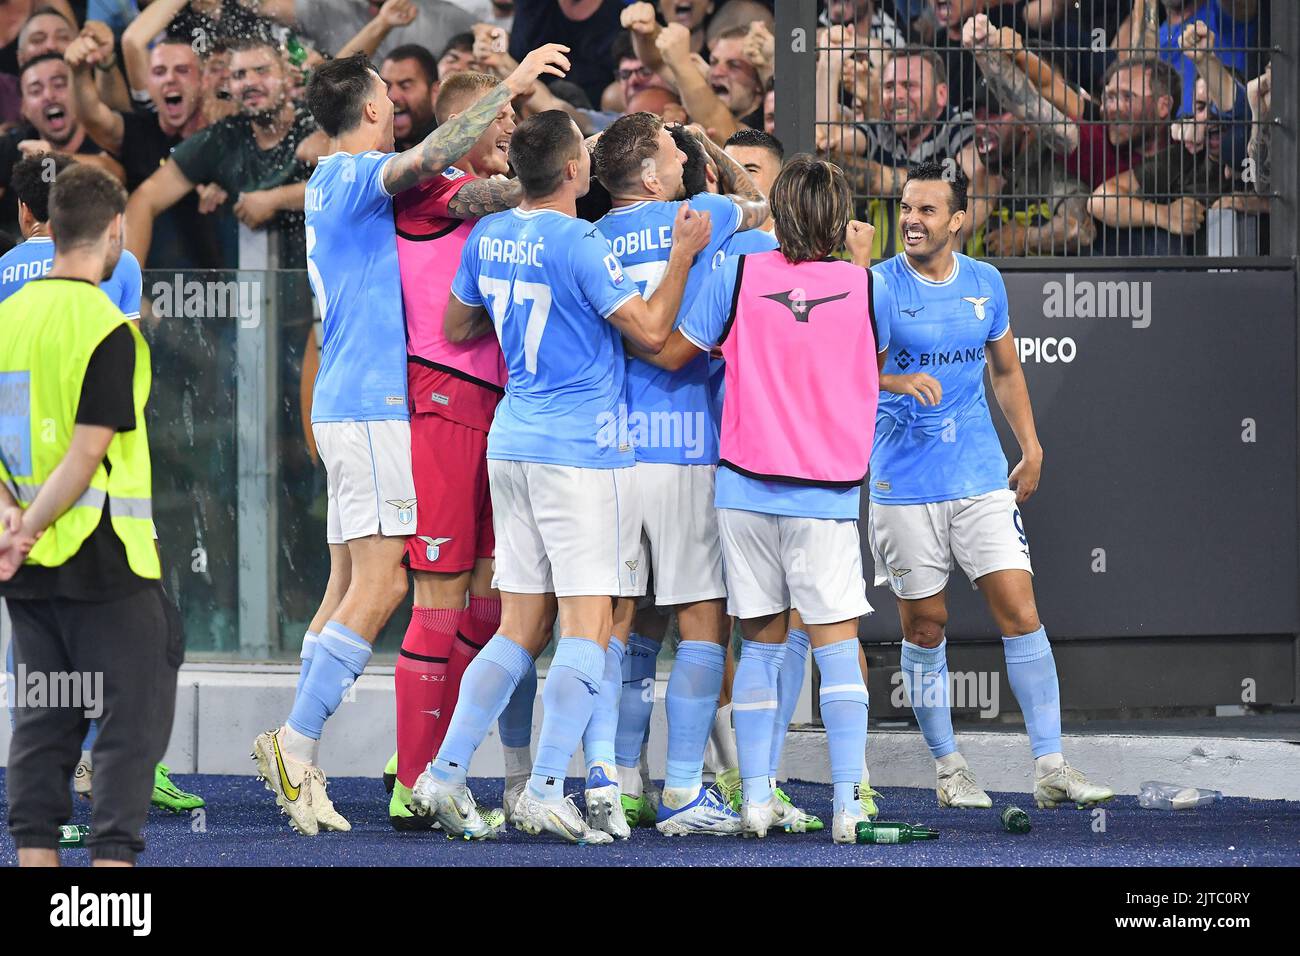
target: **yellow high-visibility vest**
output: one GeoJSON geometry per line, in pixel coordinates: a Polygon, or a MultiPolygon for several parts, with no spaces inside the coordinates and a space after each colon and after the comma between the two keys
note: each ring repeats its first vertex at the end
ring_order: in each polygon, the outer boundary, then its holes
{"type": "Polygon", "coordinates": [[[87,281],[48,278],[30,281],[0,304],[0,478],[24,508],[30,505],[70,447],[85,375],[93,352],[117,326],[126,325],[135,343],[133,394],[136,424],[134,431],[117,433],[107,448],[108,469],[100,462],[86,492],[44,532],[28,556],[27,564],[57,568],[72,558],[101,521],[106,500],[112,527],[123,544],[131,571],[145,579],[161,578],[152,517],[151,466],[144,410],[151,387],[150,352],[144,339],[99,287],[87,281]]]}

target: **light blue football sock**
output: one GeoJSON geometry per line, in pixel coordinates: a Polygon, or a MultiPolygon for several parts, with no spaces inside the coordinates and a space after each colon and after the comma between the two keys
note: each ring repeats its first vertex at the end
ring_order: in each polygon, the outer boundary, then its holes
{"type": "Polygon", "coordinates": [[[335,712],[348,689],[362,672],[372,653],[372,647],[365,639],[337,621],[330,620],[319,636],[309,672],[287,720],[288,726],[298,733],[315,740],[319,740],[326,720],[335,712]]]}
{"type": "Polygon", "coordinates": [[[615,741],[619,715],[622,684],[622,666],[626,648],[623,642],[615,636],[611,636],[605,655],[604,671],[600,684],[600,693],[594,703],[592,714],[582,738],[585,761],[588,771],[598,764],[608,767],[611,773],[615,762],[615,741]]]}
{"type": "Polygon", "coordinates": [[[605,670],[606,652],[597,642],[577,637],[562,637],[558,642],[543,690],[544,714],[537,752],[529,785],[531,795],[544,800],[561,799],[568,764],[582,738],[599,695],[605,670]]]}
{"type": "Polygon", "coordinates": [[[825,729],[831,764],[831,777],[834,788],[834,812],[842,812],[854,799],[854,788],[862,781],[867,737],[868,697],[858,660],[858,639],[852,638],[814,649],[813,654],[821,675],[819,692],[820,712],[825,729]]]}
{"type": "Polygon", "coordinates": [[[946,656],[946,638],[933,648],[924,648],[906,641],[902,643],[901,670],[904,688],[932,756],[937,760],[957,751],[951,719],[951,691],[946,656]]]}
{"type": "Polygon", "coordinates": [[[530,747],[531,743],[533,716],[537,691],[537,675],[534,661],[518,679],[518,683],[510,697],[498,720],[498,732],[503,746],[517,749],[530,747]]]}
{"type": "Polygon", "coordinates": [[[701,787],[704,755],[714,720],[725,669],[725,648],[712,642],[687,640],[679,644],[666,692],[666,708],[668,727],[666,787],[697,790],[701,787]]]}
{"type": "Polygon", "coordinates": [[[637,633],[631,633],[622,664],[622,686],[620,694],[618,723],[615,741],[616,763],[620,768],[637,768],[643,742],[648,735],[655,698],[656,663],[660,648],[659,644],[637,633]]]}
{"type": "Polygon", "coordinates": [[[1034,758],[1061,752],[1061,727],[1058,679],[1054,659],[1045,629],[1041,627],[1032,633],[1015,637],[1003,637],[1004,649],[1009,683],[1023,714],[1034,758]]]}
{"type": "Polygon", "coordinates": [[[295,691],[295,701],[301,693],[306,682],[319,641],[319,635],[315,632],[308,630],[305,634],[300,653],[300,670],[295,691]]]}
{"type": "MultiPolygon", "coordinates": [[[[525,649],[505,636],[499,634],[492,637],[466,668],[447,733],[437,755],[428,770],[435,779],[455,785],[464,785],[472,756],[486,736],[492,724],[502,714],[518,688],[535,669],[534,661],[525,649]]],[[[529,739],[525,736],[523,745],[527,745],[529,739]]]]}
{"type": "Polygon", "coordinates": [[[790,629],[787,634],[786,651],[778,676],[778,706],[773,735],[770,762],[770,777],[778,779],[778,772],[786,736],[802,687],[805,676],[807,655],[810,645],[808,633],[798,629],[790,629]]]}
{"type": "Polygon", "coordinates": [[[778,675],[786,649],[786,643],[766,644],[746,640],[733,679],[732,716],[736,737],[745,801],[763,804],[773,796],[769,774],[772,743],[778,705],[778,675]]]}

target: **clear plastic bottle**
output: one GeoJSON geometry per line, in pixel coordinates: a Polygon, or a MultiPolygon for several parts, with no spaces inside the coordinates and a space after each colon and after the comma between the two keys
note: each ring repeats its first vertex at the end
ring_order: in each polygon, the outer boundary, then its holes
{"type": "Polygon", "coordinates": [[[1154,781],[1147,781],[1140,784],[1139,805],[1144,808],[1154,809],[1179,810],[1207,806],[1221,799],[1223,795],[1218,791],[1181,786],[1177,784],[1154,781]]]}

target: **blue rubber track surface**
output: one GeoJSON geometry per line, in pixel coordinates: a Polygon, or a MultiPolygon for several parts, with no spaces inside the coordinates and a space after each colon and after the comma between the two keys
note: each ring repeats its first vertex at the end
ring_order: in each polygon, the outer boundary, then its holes
{"type": "MultiPolygon", "coordinates": [[[[138,862],[145,866],[577,866],[935,866],[1300,866],[1300,802],[1231,798],[1205,809],[1172,812],[1140,809],[1134,796],[1120,796],[1104,806],[1105,818],[1077,809],[1036,810],[1029,794],[992,794],[995,809],[985,811],[939,810],[932,790],[886,788],[881,803],[881,819],[926,824],[940,831],[940,840],[897,846],[835,846],[830,838],[830,785],[787,783],[784,788],[797,804],[822,817],[827,829],[815,834],[771,833],[764,841],[714,837],[667,838],[650,829],[635,829],[630,840],[603,847],[579,847],[510,830],[499,840],[482,843],[449,840],[439,833],[399,833],[391,829],[387,814],[388,799],[378,778],[336,778],[328,784],[334,805],[354,825],[351,833],[323,833],[311,839],[295,835],[261,783],[251,776],[173,775],[181,788],[205,796],[208,806],[200,818],[151,809],[146,835],[148,847],[138,862]],[[1028,811],[1034,828],[1021,837],[1002,831],[997,812],[1010,803],[1028,811]]],[[[481,804],[501,805],[501,779],[474,779],[470,785],[481,804]]],[[[14,865],[17,855],[7,832],[0,839],[0,865],[14,865]]],[[[83,865],[89,861],[86,851],[66,851],[64,865],[83,865]]],[[[89,823],[89,805],[77,800],[73,822],[89,823]]],[[[0,770],[0,811],[7,822],[8,809],[0,770]]]]}

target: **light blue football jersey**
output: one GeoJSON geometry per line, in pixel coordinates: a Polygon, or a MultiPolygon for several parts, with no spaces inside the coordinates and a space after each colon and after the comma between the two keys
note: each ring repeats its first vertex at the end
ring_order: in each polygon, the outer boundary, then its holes
{"type": "Polygon", "coordinates": [[[921,276],[900,253],[872,268],[892,286],[897,309],[891,324],[890,352],[884,374],[927,373],[939,381],[944,395],[938,406],[921,406],[913,397],[882,393],[878,409],[875,440],[870,466],[870,500],[884,504],[911,504],[953,500],[1007,487],[1007,462],[991,418],[984,387],[986,345],[1010,333],[1008,301],[1002,277],[994,266],[957,253],[952,274],[938,283],[921,276]]]}
{"type": "Polygon", "coordinates": [[[606,318],[639,292],[635,282],[627,275],[596,225],[549,209],[524,211],[515,209],[484,217],[467,238],[451,292],[464,304],[488,308],[507,364],[507,389],[489,432],[487,456],[491,459],[530,461],[589,468],[630,467],[634,462],[625,413],[625,359],[621,335],[606,318]]]}
{"type": "MultiPolygon", "coordinates": [[[[629,356],[627,382],[628,418],[637,460],[672,464],[716,464],[719,455],[718,422],[714,415],[708,356],[699,356],[674,373],[629,356]]],[[[629,277],[647,299],[654,293],[663,277],[671,251],[672,226],[681,202],[644,201],[612,210],[597,223],[629,277]]],[[[725,256],[724,245],[733,238],[741,218],[740,207],[730,197],[702,192],[686,200],[695,212],[711,214],[712,233],[708,245],[697,254],[687,279],[675,327],[686,316],[705,279],[725,256]]]]}
{"type": "Polygon", "coordinates": [[[391,197],[383,184],[383,168],[396,154],[374,151],[361,154],[336,153],[322,158],[306,184],[305,227],[308,277],[322,317],[324,336],[312,407],[312,422],[398,420],[410,418],[407,406],[406,335],[391,197]]]}
{"type": "MultiPolygon", "coordinates": [[[[6,299],[31,279],[43,277],[52,268],[55,250],[53,240],[48,237],[32,237],[16,246],[0,258],[0,301],[6,299]]],[[[100,283],[100,287],[128,320],[139,320],[142,294],[142,273],[137,258],[124,248],[110,278],[100,283]]]]}

